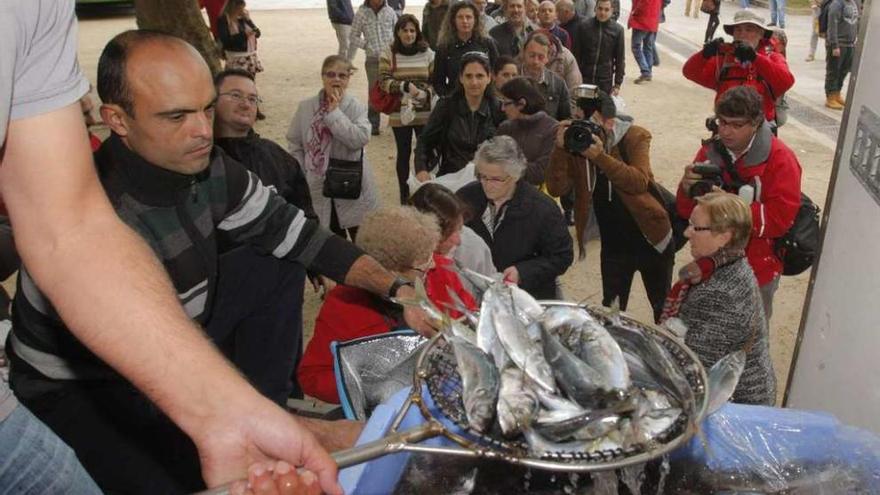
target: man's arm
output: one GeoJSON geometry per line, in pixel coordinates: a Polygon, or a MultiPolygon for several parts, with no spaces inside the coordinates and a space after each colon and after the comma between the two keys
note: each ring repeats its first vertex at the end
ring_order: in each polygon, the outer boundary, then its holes
{"type": "Polygon", "coordinates": [[[147,245],[119,220],[97,179],[78,102],[48,113],[10,122],[5,147],[0,153],[0,189],[15,230],[17,247],[31,275],[77,338],[147,395],[192,438],[199,451],[204,479],[210,486],[243,477],[252,461],[280,458],[318,473],[323,489],[339,493],[334,462],[292,417],[261,396],[240,377],[184,313],[166,274],[147,245]]]}
{"type": "Polygon", "coordinates": [[[702,51],[698,51],[689,58],[685,63],[682,70],[684,76],[688,79],[700,85],[713,90],[717,89],[718,82],[716,76],[717,72],[717,68],[721,60],[721,56],[713,56],[707,59],[703,56],[702,51]]]}
{"type": "Polygon", "coordinates": [[[614,58],[613,64],[614,76],[613,75],[614,87],[619,89],[622,85],[625,74],[625,47],[624,30],[620,28],[619,33],[615,41],[614,58]]]}
{"type": "Polygon", "coordinates": [[[773,52],[768,54],[758,54],[754,62],[756,69],[761,76],[765,79],[772,89],[774,97],[779,97],[793,86],[795,82],[794,76],[790,70],[785,58],[781,54],[773,52]]]}

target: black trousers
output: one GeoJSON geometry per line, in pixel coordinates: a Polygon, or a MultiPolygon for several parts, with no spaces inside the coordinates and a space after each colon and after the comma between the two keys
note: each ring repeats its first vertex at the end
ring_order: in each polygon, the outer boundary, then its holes
{"type": "Polygon", "coordinates": [[[824,87],[826,95],[841,92],[845,78],[850,73],[854,55],[854,47],[840,47],[840,56],[836,57],[832,56],[832,48],[826,44],[826,68],[825,85],[824,87]]]}
{"type": "Polygon", "coordinates": [[[418,138],[424,126],[401,126],[392,128],[395,140],[397,152],[396,159],[396,171],[400,194],[400,204],[407,205],[409,198],[409,188],[407,184],[407,180],[410,172],[410,160],[412,152],[412,147],[413,135],[418,138]]]}
{"type": "Polygon", "coordinates": [[[634,253],[624,252],[608,249],[602,245],[600,257],[600,263],[603,291],[603,297],[602,304],[607,307],[612,305],[613,301],[617,298],[621,310],[626,310],[634,274],[639,271],[646,290],[648,298],[653,309],[655,321],[659,320],[665,300],[671,285],[674,260],[674,250],[671,245],[664,253],[658,253],[647,249],[634,253]]]}
{"type": "MultiPolygon", "coordinates": [[[[190,493],[204,488],[197,451],[189,438],[143,395],[124,380],[55,380],[47,378],[10,352],[12,387],[20,401],[71,446],[86,469],[105,493],[148,494],[165,494],[190,493]]],[[[217,294],[206,332],[259,390],[277,402],[284,403],[291,388],[290,377],[302,347],[301,310],[305,271],[300,265],[258,254],[250,247],[221,255],[217,294]]],[[[187,359],[182,352],[179,359],[187,359]]]]}

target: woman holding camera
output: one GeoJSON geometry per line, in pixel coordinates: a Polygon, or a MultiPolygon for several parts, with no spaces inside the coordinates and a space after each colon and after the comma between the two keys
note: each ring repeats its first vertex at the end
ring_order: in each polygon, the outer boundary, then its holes
{"type": "Polygon", "coordinates": [[[733,402],[755,404],[774,405],[776,396],[776,382],[769,351],[767,323],[756,278],[745,254],[752,228],[751,209],[738,196],[718,191],[708,193],[697,198],[685,235],[689,241],[693,261],[680,270],[678,281],[670,292],[660,321],[673,317],[681,318],[688,330],[684,341],[695,353],[707,369],[729,353],[741,350],[746,351],[746,366],[733,395],[733,402]]]}
{"type": "Polygon", "coordinates": [[[315,97],[301,101],[286,133],[290,153],[304,168],[311,195],[313,206],[321,225],[339,235],[355,240],[357,229],[366,214],[378,207],[378,195],[369,165],[366,159],[365,148],[369,141],[371,129],[366,106],[347,93],[348,83],[354,70],[347,58],[332,54],[323,61],[321,72],[323,87],[315,97]],[[325,181],[328,170],[337,160],[341,162],[361,162],[361,191],[357,199],[339,199],[325,195],[325,181]]]}
{"type": "Polygon", "coordinates": [[[504,117],[500,110],[499,105],[491,90],[492,70],[489,58],[482,52],[471,52],[463,55],[461,59],[461,71],[456,89],[450,96],[441,99],[436,105],[419,137],[416,148],[414,167],[418,181],[424,182],[430,179],[430,171],[439,162],[437,176],[459,171],[471,161],[478,146],[484,141],[494,136],[497,127],[504,117]]]}
{"type": "Polygon", "coordinates": [[[544,111],[545,100],[537,86],[533,81],[525,77],[516,77],[500,88],[501,98],[501,107],[507,118],[499,127],[496,135],[508,135],[514,138],[522,150],[528,162],[524,178],[529,183],[538,186],[543,185],[545,170],[553,149],[558,121],[544,111]]]}
{"type": "Polygon", "coordinates": [[[561,122],[545,178],[548,191],[555,196],[562,196],[574,189],[576,235],[580,257],[584,256],[585,232],[591,205],[599,226],[601,247],[600,260],[603,290],[602,304],[609,307],[617,300],[621,310],[626,310],[633,277],[636,271],[640,272],[656,321],[660,316],[671,281],[674,256],[671,224],[665,208],[653,193],[654,184],[650,163],[651,134],[645,129],[633,124],[632,117],[617,115],[615,104],[608,94],[595,89],[595,97],[578,99],[578,113],[583,112],[593,125],[568,121],[561,122]]]}

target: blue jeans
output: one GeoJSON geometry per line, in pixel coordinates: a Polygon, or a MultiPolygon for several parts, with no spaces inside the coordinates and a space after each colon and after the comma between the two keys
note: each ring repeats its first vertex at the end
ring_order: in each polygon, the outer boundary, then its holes
{"type": "Polygon", "coordinates": [[[651,32],[633,29],[632,34],[632,52],[643,76],[652,76],[654,45],[656,37],[656,32],[651,32]]]}
{"type": "Polygon", "coordinates": [[[785,0],[770,0],[769,5],[771,17],[771,24],[776,24],[781,28],[785,28],[785,0]]]}
{"type": "Polygon", "coordinates": [[[0,493],[38,494],[101,494],[100,490],[80,463],[72,449],[22,405],[17,405],[11,414],[0,424],[0,493]]]}

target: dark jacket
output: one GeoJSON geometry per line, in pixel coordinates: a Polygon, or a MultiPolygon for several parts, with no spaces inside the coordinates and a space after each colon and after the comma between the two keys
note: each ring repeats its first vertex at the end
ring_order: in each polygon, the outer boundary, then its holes
{"type": "Polygon", "coordinates": [[[441,96],[450,95],[456,86],[460,71],[460,60],[465,53],[475,51],[487,54],[493,68],[499,53],[495,41],[490,38],[482,38],[472,37],[467,41],[463,42],[457,39],[452,45],[438,47],[437,53],[434,64],[434,72],[432,78],[432,85],[436,93],[441,96]]]}
{"type": "Polygon", "coordinates": [[[252,130],[248,136],[243,138],[216,138],[214,143],[250,171],[257,175],[264,185],[275,188],[276,192],[289,203],[293,204],[303,211],[310,218],[317,218],[313,208],[308,184],[301,166],[285,149],[273,142],[263,138],[252,130]]]}
{"type": "Polygon", "coordinates": [[[327,8],[330,21],[335,24],[351,25],[354,17],[354,11],[350,0],[327,0],[327,8]]]}
{"type": "Polygon", "coordinates": [[[526,21],[521,41],[516,35],[512,26],[509,22],[505,22],[494,27],[489,31],[489,35],[494,39],[500,55],[507,55],[515,58],[521,52],[521,42],[524,42],[526,36],[534,30],[530,23],[526,21]]]}
{"type": "Polygon", "coordinates": [[[422,33],[432,50],[437,52],[439,34],[446,14],[449,8],[448,3],[443,3],[439,5],[435,6],[428,1],[423,8],[422,15],[422,33]]]}
{"type": "MultiPolygon", "coordinates": [[[[564,23],[559,22],[559,26],[567,32],[569,33],[572,38],[572,46],[574,46],[577,40],[578,35],[579,25],[589,20],[579,14],[575,13],[575,15],[568,22],[564,23]]],[[[580,60],[577,61],[580,63],[580,60]]]]}
{"type": "Polygon", "coordinates": [[[563,79],[548,69],[544,69],[543,81],[536,83],[545,100],[544,111],[551,117],[560,121],[570,119],[572,114],[569,89],[563,79]]]}
{"type": "Polygon", "coordinates": [[[545,112],[541,111],[532,115],[524,115],[520,118],[511,120],[505,120],[498,128],[496,135],[509,135],[518,143],[524,154],[528,163],[523,179],[532,184],[538,186],[544,182],[544,174],[552,151],[555,146],[555,138],[558,121],[551,117],[545,112]]]}
{"type": "Polygon", "coordinates": [[[485,96],[479,110],[471,112],[463,95],[456,93],[440,100],[422,131],[417,142],[414,165],[416,172],[431,170],[439,158],[439,175],[455,172],[461,169],[472,160],[478,146],[484,141],[494,136],[498,125],[505,119],[497,100],[492,96],[485,96]]]}
{"type": "MultiPolygon", "coordinates": [[[[100,180],[119,217],[144,239],[167,271],[187,315],[203,325],[210,317],[218,280],[218,238],[241,245],[248,244],[258,251],[301,264],[341,282],[362,251],[320,227],[316,220],[305,218],[303,212],[285,201],[219,148],[214,148],[208,168],[195,176],[177,173],[150,163],[125,146],[117,135],[112,134],[94,156],[100,180]]],[[[50,304],[22,268],[18,286],[27,288],[18,292],[15,302],[15,334],[23,347],[43,353],[38,362],[28,361],[49,378],[90,378],[117,377],[115,373],[87,349],[71,334],[50,304]]],[[[16,345],[19,356],[23,349],[16,345]]]]}
{"type": "Polygon", "coordinates": [[[218,38],[224,50],[232,52],[247,52],[247,37],[245,33],[245,26],[248,26],[255,31],[257,37],[260,38],[260,31],[250,19],[239,19],[238,24],[238,32],[234,35],[230,35],[228,20],[225,15],[220,15],[217,20],[218,38]]]}
{"type": "Polygon", "coordinates": [[[573,261],[572,240],[560,210],[554,201],[531,185],[520,179],[513,197],[504,207],[503,218],[492,235],[481,218],[488,205],[488,201],[479,182],[473,182],[460,189],[457,193],[467,204],[472,213],[472,218],[466,225],[476,232],[490,247],[494,264],[499,272],[511,266],[516,266],[520,277],[519,286],[538,299],[553,299],[557,297],[557,277],[563,274],[573,261]]]}
{"type": "Polygon", "coordinates": [[[575,40],[572,51],[578,63],[585,84],[594,84],[607,93],[611,93],[613,87],[620,87],[623,82],[625,71],[625,39],[623,26],[612,20],[602,23],[595,18],[591,18],[578,26],[579,31],[573,36],[575,40]]]}

